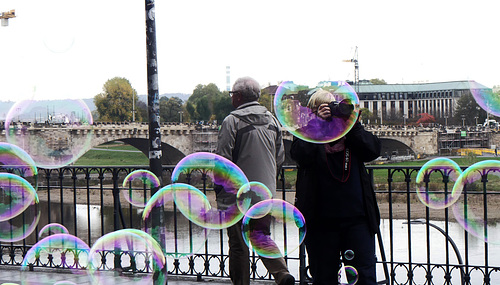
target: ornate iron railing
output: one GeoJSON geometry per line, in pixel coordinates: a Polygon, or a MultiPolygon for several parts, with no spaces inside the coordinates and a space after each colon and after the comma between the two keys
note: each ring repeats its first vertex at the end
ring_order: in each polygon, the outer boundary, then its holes
{"type": "MultiPolygon", "coordinates": [[[[500,247],[496,241],[484,242],[458,226],[449,209],[434,210],[424,206],[416,197],[415,180],[419,167],[368,166],[368,170],[374,182],[382,219],[378,240],[377,269],[379,284],[500,284],[500,247]]],[[[135,170],[148,168],[144,166],[110,167],[83,167],[70,166],[57,169],[39,169],[38,179],[28,178],[37,188],[41,212],[37,227],[30,235],[18,242],[0,242],[0,265],[21,266],[27,252],[39,239],[37,233],[45,224],[58,223],[66,226],[70,233],[91,246],[98,238],[108,233],[125,228],[142,229],[141,209],[124,202],[120,194],[121,184],[126,175],[135,170]]],[[[187,258],[167,258],[169,275],[193,276],[198,278],[211,277],[228,278],[227,236],[224,229],[211,232],[201,251],[187,258]]],[[[64,269],[80,268],[77,251],[63,252],[58,256],[39,256],[27,264],[29,268],[42,267],[64,269]]],[[[499,193],[486,175],[481,181],[483,187],[466,193],[482,201],[482,212],[493,232],[495,217],[488,221],[488,203],[496,203],[499,193]]],[[[285,257],[291,272],[302,285],[310,281],[305,250],[302,246],[300,250],[285,257]]],[[[278,185],[278,198],[294,203],[295,166],[287,166],[282,169],[278,185]]],[[[263,265],[258,256],[253,254],[250,261],[253,279],[267,280],[272,278],[263,265]]],[[[188,179],[206,194],[212,191],[210,180],[203,173],[193,173],[188,179]]],[[[169,185],[173,166],[163,166],[162,185],[169,185]]],[[[133,272],[147,272],[151,270],[150,264],[134,264],[133,272]]],[[[441,191],[450,191],[452,184],[444,175],[441,191]]],[[[145,186],[144,193],[146,200],[150,192],[145,186]]],[[[145,254],[138,251],[138,255],[145,254]]]]}

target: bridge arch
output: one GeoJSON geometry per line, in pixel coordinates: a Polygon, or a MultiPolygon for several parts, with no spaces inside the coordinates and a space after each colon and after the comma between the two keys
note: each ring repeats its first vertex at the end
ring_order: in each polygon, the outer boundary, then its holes
{"type": "Polygon", "coordinates": [[[399,140],[394,139],[390,138],[379,138],[381,142],[381,156],[386,157],[392,156],[395,155],[401,156],[402,155],[416,155],[415,151],[409,146],[399,140]]]}

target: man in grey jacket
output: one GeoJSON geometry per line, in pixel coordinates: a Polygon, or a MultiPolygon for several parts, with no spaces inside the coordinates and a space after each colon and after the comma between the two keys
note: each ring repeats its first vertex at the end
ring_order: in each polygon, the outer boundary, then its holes
{"type": "MultiPolygon", "coordinates": [[[[234,110],[225,118],[219,131],[218,144],[216,153],[234,162],[245,174],[249,181],[257,181],[262,183],[270,189],[274,196],[276,192],[276,186],[277,174],[284,161],[284,147],[282,139],[281,128],[278,121],[266,108],[257,102],[260,96],[260,85],[253,78],[244,77],[236,80],[230,93],[234,110]]],[[[241,221],[227,229],[229,241],[229,275],[234,285],[250,285],[250,269],[249,250],[242,237],[241,221]]],[[[279,285],[291,285],[295,283],[295,279],[288,271],[284,258],[272,259],[261,257],[262,261],[279,285]]],[[[216,195],[219,205],[235,203],[235,196],[222,190],[216,195]]]]}

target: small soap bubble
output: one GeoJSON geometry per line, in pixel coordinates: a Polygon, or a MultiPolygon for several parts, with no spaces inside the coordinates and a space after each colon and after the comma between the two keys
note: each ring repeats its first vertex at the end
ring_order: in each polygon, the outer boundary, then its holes
{"type": "Polygon", "coordinates": [[[338,274],[338,283],[342,285],[353,285],[357,283],[358,282],[359,276],[358,271],[353,266],[347,265],[343,265],[339,271],[338,274]]]}
{"type": "Polygon", "coordinates": [[[123,182],[122,187],[123,185],[122,193],[125,199],[131,204],[138,207],[144,207],[148,201],[148,195],[151,191],[150,190],[156,188],[160,186],[160,182],[158,178],[155,174],[150,171],[146,170],[135,170],[126,176],[123,182]]]}
{"type": "Polygon", "coordinates": [[[305,220],[300,211],[293,205],[285,201],[277,199],[269,199],[257,203],[248,210],[242,221],[242,232],[245,243],[261,257],[272,258],[277,258],[286,256],[297,249],[303,241],[306,233],[305,220]],[[262,215],[265,211],[266,215],[262,215]]]}
{"type": "Polygon", "coordinates": [[[274,102],[276,115],[282,126],[295,136],[303,140],[314,143],[325,143],[334,141],[340,139],[348,133],[358,119],[359,113],[359,99],[356,93],[350,85],[342,81],[328,81],[320,82],[315,88],[294,84],[292,81],[282,82],[276,91],[274,102]],[[323,103],[330,104],[332,117],[324,119],[319,117],[317,107],[323,103]]]}
{"type": "Polygon", "coordinates": [[[153,282],[158,282],[158,284],[164,284],[166,279],[166,261],[162,251],[161,247],[156,240],[146,233],[135,229],[125,229],[109,233],[98,239],[93,245],[90,250],[88,260],[88,272],[94,284],[120,284],[153,284],[153,282]]]}
{"type": "Polygon", "coordinates": [[[344,253],[344,259],[348,261],[353,260],[355,256],[354,251],[352,250],[346,250],[344,253]]]}
{"type": "Polygon", "coordinates": [[[30,100],[20,101],[14,104],[9,111],[6,117],[5,126],[7,142],[15,145],[25,150],[31,157],[38,167],[47,168],[59,168],[74,162],[81,156],[90,149],[93,130],[92,126],[93,122],[90,110],[83,100],[79,99],[69,99],[65,100],[42,101],[30,100]]]}
{"type": "Polygon", "coordinates": [[[145,205],[142,218],[144,222],[144,232],[149,233],[155,232],[153,225],[153,219],[158,217],[158,213],[163,213],[163,219],[164,223],[160,228],[156,229],[157,234],[160,238],[165,255],[175,258],[190,256],[197,253],[204,248],[210,230],[198,224],[207,225],[209,221],[201,221],[196,213],[201,212],[193,209],[201,207],[197,203],[201,201],[203,210],[210,209],[210,204],[200,196],[200,199],[192,199],[192,210],[188,210],[186,214],[195,214],[188,219],[184,214],[183,215],[175,205],[175,199],[174,194],[177,193],[181,197],[187,197],[181,193],[187,191],[191,191],[196,192],[197,189],[193,186],[186,184],[178,183],[168,185],[157,191],[145,205]],[[173,191],[175,187],[178,191],[173,191]]]}
{"type": "Polygon", "coordinates": [[[489,199],[485,200],[483,196],[485,185],[482,180],[483,176],[487,178],[486,191],[495,190],[487,188],[500,183],[500,161],[494,160],[486,160],[474,164],[468,167],[459,177],[454,186],[454,191],[461,191],[462,194],[455,204],[452,205],[453,214],[458,223],[470,234],[486,242],[494,244],[500,244],[500,236],[494,229],[494,224],[488,223],[485,217],[484,209],[489,209],[494,208],[495,199],[489,199]]]}
{"type": "Polygon", "coordinates": [[[236,196],[238,191],[241,187],[249,182],[242,170],[235,164],[229,160],[216,154],[203,152],[199,152],[188,155],[177,164],[172,173],[172,183],[185,183],[194,186],[193,188],[179,187],[181,188],[174,188],[175,194],[175,202],[181,212],[189,219],[193,222],[203,227],[211,229],[223,229],[235,224],[243,217],[243,213],[238,209],[236,196]],[[202,174],[212,181],[205,181],[209,185],[213,183],[215,191],[210,191],[205,194],[198,190],[191,178],[197,174],[202,174]]]}
{"type": "Polygon", "coordinates": [[[254,181],[252,181],[247,184],[243,185],[239,190],[237,194],[237,204],[238,208],[242,213],[246,213],[250,207],[261,201],[267,200],[272,198],[272,193],[267,186],[262,183],[254,181]]]}
{"type": "Polygon", "coordinates": [[[69,234],[69,233],[68,229],[64,226],[60,224],[56,223],[50,223],[46,225],[40,230],[38,235],[40,239],[41,238],[47,236],[49,236],[55,234],[69,234]]]}
{"type": "Polygon", "coordinates": [[[460,196],[462,189],[460,188],[453,188],[453,191],[445,192],[443,185],[443,180],[446,176],[449,181],[450,190],[455,182],[462,173],[461,169],[456,162],[448,158],[439,157],[431,160],[424,164],[419,171],[416,177],[417,195],[421,202],[428,207],[434,209],[444,209],[455,203],[460,196]]]}

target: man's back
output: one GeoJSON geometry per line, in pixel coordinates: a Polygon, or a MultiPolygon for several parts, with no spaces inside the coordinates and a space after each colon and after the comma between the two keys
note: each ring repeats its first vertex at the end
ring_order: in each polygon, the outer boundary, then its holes
{"type": "Polygon", "coordinates": [[[246,175],[249,181],[257,181],[266,185],[274,194],[276,187],[276,175],[277,171],[284,161],[284,150],[280,128],[278,122],[267,109],[256,102],[252,102],[241,105],[238,109],[233,111],[223,122],[219,136],[219,143],[216,153],[225,157],[236,163],[246,175]]]}

